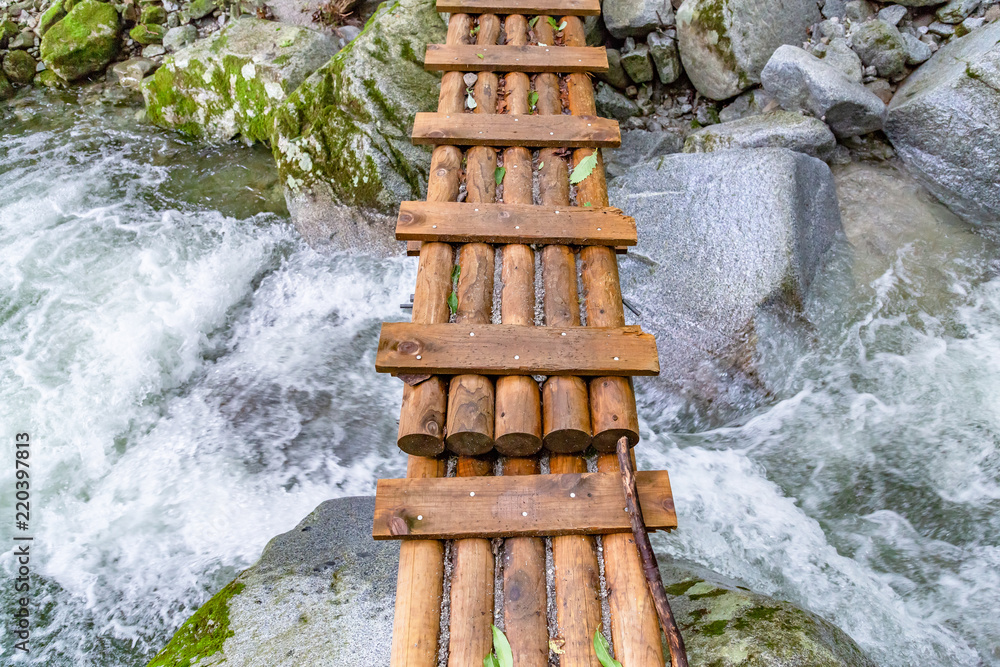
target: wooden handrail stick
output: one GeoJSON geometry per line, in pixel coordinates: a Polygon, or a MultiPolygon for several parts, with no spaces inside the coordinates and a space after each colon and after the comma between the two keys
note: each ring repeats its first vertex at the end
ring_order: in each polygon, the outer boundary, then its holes
{"type": "MultiPolygon", "coordinates": [[[[550,451],[564,453],[582,452],[591,444],[592,435],[586,384],[580,377],[548,377],[543,387],[543,441],[550,451]]],[[[551,245],[543,248],[541,260],[545,296],[543,306],[546,326],[580,326],[580,313],[575,252],[567,246],[551,245]]],[[[539,192],[541,204],[553,206],[569,205],[570,199],[568,166],[558,149],[545,149],[539,150],[539,192]]],[[[543,115],[561,115],[563,110],[557,74],[543,73],[535,76],[535,89],[538,94],[536,113],[543,115]]],[[[533,27],[538,42],[553,44],[556,35],[547,17],[541,17],[533,27]]]]}
{"type": "Polygon", "coordinates": [[[683,638],[677,625],[668,601],[659,570],[657,559],[652,547],[645,524],[635,478],[634,462],[627,438],[622,437],[617,444],[617,455],[626,501],[626,509],[629,516],[637,551],[641,560],[646,582],[654,603],[661,626],[669,646],[672,667],[689,667],[683,638]]]}
{"type": "MultiPolygon", "coordinates": [[[[453,548],[453,565],[451,579],[449,645],[448,667],[467,667],[481,665],[492,647],[492,626],[494,610],[494,588],[495,564],[491,541],[482,537],[455,540],[453,548]]],[[[468,457],[458,457],[457,477],[484,476],[492,474],[493,460],[468,457]]]]}
{"type": "MultiPolygon", "coordinates": [[[[492,647],[492,625],[494,609],[494,557],[489,539],[464,539],[453,542],[453,566],[451,582],[448,667],[467,667],[481,664],[492,647]]],[[[449,394],[448,431],[448,446],[455,451],[467,449],[466,443],[474,443],[468,450],[492,450],[494,397],[492,381],[476,374],[453,377],[449,394]]],[[[457,322],[486,323],[491,322],[494,266],[492,246],[476,243],[459,247],[459,266],[457,322]]],[[[496,165],[496,153],[492,148],[479,147],[468,152],[466,162],[467,203],[493,202],[495,198],[494,172],[496,165]]],[[[492,114],[496,109],[497,76],[484,73],[479,75],[473,92],[477,113],[492,114]]],[[[492,475],[493,461],[460,456],[457,465],[458,477],[492,475]]],[[[478,44],[496,44],[501,29],[500,19],[494,15],[479,15],[478,44]]]]}
{"type": "MultiPolygon", "coordinates": [[[[611,620],[612,637],[617,659],[629,667],[663,667],[662,647],[655,611],[645,583],[638,557],[630,535],[616,534],[603,537],[605,571],[611,620]]],[[[581,251],[588,326],[622,326],[624,319],[616,257],[612,249],[589,247],[581,251]],[[602,276],[596,269],[598,265],[610,271],[602,276]]],[[[595,378],[589,385],[595,446],[601,442],[600,435],[612,424],[625,424],[625,429],[634,431],[635,443],[638,439],[635,404],[630,381],[619,378],[595,378]]],[[[570,110],[572,114],[586,115],[596,111],[592,82],[586,74],[571,74],[567,76],[570,110]]],[[[603,163],[600,158],[596,167],[577,187],[578,205],[589,201],[595,206],[606,205],[607,195],[603,163]]],[[[566,16],[565,43],[571,46],[584,46],[586,41],[583,22],[578,18],[566,16]]],[[[598,469],[602,472],[617,472],[619,468],[615,454],[603,454],[598,457],[598,469]]],[[[593,151],[575,151],[574,164],[593,151]]],[[[617,436],[627,438],[634,445],[630,432],[617,436]]]]}
{"type": "MultiPolygon", "coordinates": [[[[414,540],[400,546],[390,663],[391,667],[437,667],[438,648],[444,569],[444,543],[436,540],[414,540]]],[[[414,387],[404,384],[404,398],[401,410],[399,441],[405,443],[410,436],[415,436],[419,442],[426,443],[430,435],[431,451],[443,451],[443,431],[446,400],[443,379],[432,378],[414,387]]],[[[448,321],[447,292],[452,261],[452,249],[448,244],[427,243],[421,249],[412,317],[414,322],[435,323],[448,321]]],[[[440,146],[434,150],[428,178],[428,201],[454,201],[458,196],[462,155],[456,147],[440,146]]],[[[448,73],[443,77],[438,110],[444,112],[459,111],[463,102],[460,73],[448,73]]],[[[407,477],[443,477],[446,472],[444,460],[411,455],[408,460],[407,477]]],[[[472,21],[467,14],[455,14],[450,18],[447,44],[459,44],[468,39],[472,21]]]]}
{"type": "MultiPolygon", "coordinates": [[[[546,565],[544,539],[531,537],[518,537],[505,540],[503,550],[504,623],[514,662],[520,667],[547,667],[549,652],[548,642],[546,565]]],[[[530,376],[505,376],[497,380],[496,403],[496,449],[511,457],[504,460],[503,475],[537,475],[540,471],[538,458],[512,458],[534,454],[541,448],[541,399],[537,382],[530,376]]],[[[501,321],[505,324],[533,327],[535,304],[535,255],[528,245],[510,244],[501,249],[502,264],[501,321]]],[[[532,154],[527,148],[510,146],[504,152],[503,202],[514,204],[533,204],[532,154]]],[[[507,112],[520,114],[529,112],[530,80],[526,74],[514,72],[505,76],[507,112]]],[[[505,21],[504,30],[509,45],[521,46],[527,43],[527,19],[521,15],[508,15],[505,21]]]]}
{"type": "MultiPolygon", "coordinates": [[[[593,645],[593,634],[601,624],[600,571],[595,539],[589,535],[553,536],[551,543],[553,561],[556,620],[563,653],[559,656],[561,667],[600,667],[593,645]]],[[[580,377],[548,377],[543,387],[543,420],[545,446],[554,453],[550,456],[550,472],[554,474],[587,472],[585,458],[577,455],[562,455],[554,452],[582,452],[590,445],[591,435],[586,383],[580,377]]],[[[546,326],[579,326],[581,322],[575,254],[568,246],[546,246],[542,251],[541,261],[545,294],[543,306],[546,326]]],[[[568,205],[570,201],[567,162],[556,149],[543,148],[539,152],[539,185],[540,203],[547,205],[568,205]]],[[[543,115],[559,115],[563,112],[558,75],[551,73],[542,73],[535,76],[536,112],[543,115]]],[[[538,42],[554,44],[555,36],[547,17],[543,16],[535,23],[534,30],[538,42]]]]}

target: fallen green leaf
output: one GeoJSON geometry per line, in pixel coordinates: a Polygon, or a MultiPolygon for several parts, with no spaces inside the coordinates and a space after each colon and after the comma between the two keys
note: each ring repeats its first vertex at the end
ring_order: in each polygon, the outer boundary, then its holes
{"type": "Polygon", "coordinates": [[[562,31],[567,27],[568,23],[564,21],[558,26],[557,31],[562,31]]]}
{"type": "Polygon", "coordinates": [[[550,24],[553,29],[558,30],[558,25],[554,19],[550,15],[549,17],[545,17],[547,18],[547,22],[550,24]]]}
{"type": "Polygon", "coordinates": [[[529,20],[528,24],[529,28],[533,28],[535,24],[536,24],[540,17],[536,15],[536,16],[529,20]]]}
{"type": "Polygon", "coordinates": [[[484,658],[484,667],[499,667],[499,664],[496,659],[495,655],[491,654],[484,658]]]}
{"type": "Polygon", "coordinates": [[[452,272],[451,276],[451,280],[453,284],[457,284],[460,276],[461,269],[460,265],[455,265],[452,272]]]}
{"type": "Polygon", "coordinates": [[[494,625],[492,625],[494,649],[497,661],[500,667],[513,667],[513,660],[512,651],[509,643],[503,632],[494,625]]]}
{"type": "Polygon", "coordinates": [[[474,98],[473,94],[470,89],[467,93],[466,106],[470,109],[474,109],[478,106],[474,98]]]}
{"type": "Polygon", "coordinates": [[[480,25],[475,25],[470,31],[470,36],[474,36],[478,33],[480,29],[480,25]]]}
{"type": "Polygon", "coordinates": [[[448,297],[447,302],[451,313],[456,315],[457,311],[458,303],[457,295],[453,290],[448,297]]]}
{"type": "Polygon", "coordinates": [[[538,168],[541,169],[544,167],[544,161],[540,162],[539,163],[538,168]]]}
{"type": "Polygon", "coordinates": [[[539,95],[537,91],[530,91],[528,96],[528,100],[530,105],[531,111],[534,112],[539,98],[539,95]]]}
{"type": "Polygon", "coordinates": [[[476,54],[479,59],[484,59],[484,54],[480,53],[478,53],[476,54]]]}
{"type": "Polygon", "coordinates": [[[585,202],[584,205],[586,207],[590,207],[592,206],[591,202],[585,202]]]}
{"type": "Polygon", "coordinates": [[[599,661],[603,667],[622,667],[621,663],[613,658],[610,654],[610,645],[599,629],[595,633],[593,641],[596,655],[599,661]]]}
{"type": "Polygon", "coordinates": [[[279,47],[290,47],[295,42],[291,38],[280,43],[279,47]]]}
{"type": "Polygon", "coordinates": [[[596,149],[591,154],[581,160],[573,170],[570,176],[570,183],[575,185],[579,183],[590,175],[597,164],[597,152],[596,149]]]}
{"type": "Polygon", "coordinates": [[[506,171],[506,167],[498,167],[495,171],[495,181],[497,185],[501,184],[504,178],[506,171]]]}

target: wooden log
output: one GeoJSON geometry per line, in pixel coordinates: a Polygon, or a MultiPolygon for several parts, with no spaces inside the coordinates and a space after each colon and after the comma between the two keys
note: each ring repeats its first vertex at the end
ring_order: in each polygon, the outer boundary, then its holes
{"type": "Polygon", "coordinates": [[[449,144],[467,146],[474,146],[593,147],[605,147],[616,148],[620,146],[621,138],[618,122],[596,116],[551,118],[532,115],[507,115],[486,121],[475,114],[422,113],[416,114],[410,140],[417,145],[449,144]]]}
{"type": "MultiPolygon", "coordinates": [[[[380,479],[377,485],[373,537],[378,540],[391,539],[458,539],[474,537],[512,537],[578,534],[590,535],[631,532],[630,518],[624,510],[625,500],[620,473],[577,473],[537,475],[516,475],[422,479],[380,479]]],[[[644,509],[647,528],[651,530],[668,530],[676,527],[677,520],[667,471],[641,471],[636,474],[639,496],[644,509]]]]}
{"type": "MultiPolygon", "coordinates": [[[[600,596],[600,571],[594,537],[587,535],[554,536],[551,541],[553,555],[556,616],[563,653],[560,657],[560,667],[600,667],[593,645],[593,636],[601,625],[602,615],[600,596]]],[[[587,471],[586,461],[580,456],[553,454],[550,458],[550,470],[552,474],[581,474],[587,471]]]]}
{"type": "Polygon", "coordinates": [[[584,47],[574,48],[550,46],[486,46],[470,45],[452,46],[428,43],[424,61],[425,69],[433,71],[455,71],[534,72],[605,72],[609,67],[604,47],[584,47]]]}
{"type": "Polygon", "coordinates": [[[645,333],[637,326],[610,328],[581,327],[567,328],[506,325],[462,325],[448,324],[426,325],[398,322],[386,322],[382,326],[376,359],[376,371],[396,374],[442,374],[469,373],[496,375],[622,375],[654,375],[658,373],[658,360],[654,336],[645,333]]]}
{"type": "Polygon", "coordinates": [[[486,12],[493,12],[501,14],[526,14],[530,15],[545,14],[570,14],[584,16],[595,16],[600,14],[600,0],[437,0],[437,11],[441,13],[456,13],[465,12],[474,14],[486,12]]]}
{"type": "MultiPolygon", "coordinates": [[[[553,376],[547,379],[543,387],[543,442],[550,451],[560,453],[582,452],[588,448],[592,439],[586,383],[578,377],[553,376]]],[[[560,327],[580,325],[580,310],[577,286],[577,272],[574,252],[567,246],[551,245],[543,248],[541,260],[545,296],[543,305],[546,325],[560,327]]],[[[539,194],[542,205],[561,207],[569,204],[570,197],[567,162],[556,149],[541,149],[539,153],[539,194]]],[[[546,73],[535,76],[535,88],[538,96],[536,110],[540,115],[561,116],[563,111],[559,88],[559,79],[555,74],[546,73]]],[[[549,44],[555,41],[554,31],[546,16],[536,22],[534,29],[538,41],[549,44]]]]}
{"type": "MultiPolygon", "coordinates": [[[[467,667],[480,665],[492,647],[492,632],[491,627],[493,620],[495,564],[490,539],[472,538],[458,540],[454,543],[450,603],[449,653],[448,667],[467,667]]],[[[457,477],[487,476],[492,473],[492,461],[467,457],[458,457],[457,477]]]]}
{"type": "MultiPolygon", "coordinates": [[[[481,664],[491,648],[494,599],[494,558],[490,541],[485,539],[456,540],[453,546],[453,565],[450,596],[449,667],[466,667],[481,664]]],[[[453,378],[449,395],[448,446],[459,452],[484,450],[492,446],[494,421],[493,416],[494,399],[492,382],[483,376],[465,375],[453,378]]],[[[493,282],[493,249],[482,244],[468,244],[459,249],[458,311],[455,320],[467,324],[491,321],[493,282]]],[[[495,196],[495,184],[490,164],[495,168],[496,159],[494,149],[482,147],[468,152],[467,159],[467,203],[493,203],[495,196]]],[[[496,110],[496,74],[481,73],[474,88],[477,114],[494,114],[496,110]]],[[[478,18],[477,44],[495,44],[502,29],[498,16],[485,14],[478,18]]],[[[462,477],[492,475],[492,461],[460,456],[457,463],[457,476],[462,477]]]]}
{"type": "Polygon", "coordinates": [[[530,198],[532,186],[530,152],[527,161],[528,169],[521,170],[520,159],[515,160],[516,153],[526,149],[510,148],[505,151],[504,165],[517,164],[517,169],[508,166],[504,181],[504,204],[482,204],[472,207],[453,202],[402,202],[397,220],[396,239],[458,243],[480,242],[493,244],[524,243],[543,245],[635,245],[637,241],[635,221],[616,208],[600,207],[541,206],[508,203],[513,191],[525,188],[530,198]]]}
{"type": "Polygon", "coordinates": [[[650,541],[638,489],[633,455],[628,444],[626,437],[619,440],[616,453],[621,474],[626,503],[626,510],[629,516],[633,534],[649,591],[651,595],[665,636],[669,647],[672,667],[689,667],[683,638],[678,627],[664,589],[656,556],[650,541]]]}
{"type": "MultiPolygon", "coordinates": [[[[394,667],[436,667],[440,626],[440,611],[442,599],[444,564],[444,544],[436,540],[412,540],[400,545],[400,550],[390,664],[394,667]]],[[[407,478],[443,477],[445,473],[445,461],[415,456],[409,456],[407,478]]]]}
{"type": "MultiPolygon", "coordinates": [[[[401,545],[397,580],[390,667],[437,667],[444,568],[444,546],[441,541],[413,540],[401,545]]],[[[446,397],[433,379],[414,387],[404,386],[404,402],[401,410],[399,439],[405,449],[411,435],[417,437],[414,446],[438,450],[443,442],[443,420],[438,416],[444,413],[446,397]],[[404,429],[403,423],[413,426],[404,429]]],[[[441,278],[450,272],[453,260],[451,246],[430,242],[422,247],[414,298],[413,321],[427,323],[446,322],[449,316],[446,300],[449,278],[441,278]]],[[[454,201],[458,195],[462,156],[456,147],[438,146],[433,153],[428,180],[428,201],[454,201]]],[[[460,72],[443,76],[438,111],[458,113],[464,103],[460,72]]],[[[445,476],[445,461],[411,455],[408,460],[407,477],[412,478],[445,476]]],[[[472,20],[466,14],[453,14],[450,19],[447,43],[457,44],[467,39],[472,20]]]]}
{"type": "MultiPolygon", "coordinates": [[[[664,667],[663,652],[654,608],[645,584],[633,539],[630,535],[607,535],[603,540],[605,569],[611,620],[611,631],[617,659],[630,667],[664,667]]],[[[624,322],[616,258],[611,250],[591,247],[582,251],[584,289],[587,293],[587,326],[601,326],[612,320],[617,326],[624,322]],[[614,266],[614,273],[601,280],[594,269],[598,264],[614,266]]],[[[596,437],[612,424],[626,423],[626,432],[638,425],[631,386],[625,379],[596,378],[590,382],[591,411],[596,437]],[[609,419],[608,415],[618,415],[618,421],[609,419]]],[[[571,113],[584,115],[595,110],[592,84],[586,75],[569,74],[567,80],[571,113]]],[[[595,206],[606,206],[607,196],[603,162],[600,158],[593,172],[577,186],[577,203],[589,201],[595,206]]],[[[578,18],[566,17],[565,44],[572,46],[583,46],[586,40],[583,24],[578,18]]],[[[598,470],[610,472],[620,472],[615,454],[601,454],[598,459],[598,470]]],[[[573,155],[576,163],[587,154],[581,151],[573,155]]]]}
{"type": "MultiPolygon", "coordinates": [[[[511,645],[514,663],[520,667],[547,667],[549,650],[548,642],[546,562],[544,541],[540,538],[517,537],[505,540],[503,555],[503,577],[505,633],[511,645]]],[[[537,458],[507,458],[503,464],[504,476],[535,475],[539,474],[539,463],[537,458]]]]}

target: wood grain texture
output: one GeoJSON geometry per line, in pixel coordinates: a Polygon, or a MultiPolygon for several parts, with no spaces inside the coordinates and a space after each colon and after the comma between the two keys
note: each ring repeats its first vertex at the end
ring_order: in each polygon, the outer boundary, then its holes
{"type": "MultiPolygon", "coordinates": [[[[510,203],[469,205],[465,203],[445,202],[408,202],[402,202],[397,220],[396,237],[401,240],[437,241],[448,243],[472,243],[477,242],[497,244],[515,243],[536,244],[631,246],[637,244],[637,233],[634,219],[611,207],[600,208],[563,206],[540,206],[510,203]]],[[[508,166],[504,181],[506,201],[509,188],[521,174],[512,175],[513,168],[508,166]]],[[[529,160],[527,172],[528,187],[532,186],[529,160]]]]}
{"type": "MultiPolygon", "coordinates": [[[[458,540],[454,543],[450,594],[449,667],[478,667],[492,648],[492,633],[491,626],[493,622],[495,562],[490,539],[471,538],[458,540]]],[[[492,475],[493,464],[492,460],[459,457],[456,478],[447,478],[462,482],[475,482],[477,478],[492,475]]]]}
{"type": "MultiPolygon", "coordinates": [[[[620,475],[616,472],[429,479],[383,479],[378,481],[373,535],[374,539],[446,539],[583,534],[590,535],[631,531],[620,475]]],[[[668,474],[664,471],[639,471],[636,479],[649,530],[671,529],[677,526],[668,474]]]]}
{"type": "Polygon", "coordinates": [[[588,147],[618,147],[622,141],[617,121],[594,116],[578,117],[563,116],[551,117],[535,115],[504,115],[488,119],[481,118],[479,114],[416,113],[411,139],[414,144],[421,145],[445,144],[471,146],[588,147]]]}
{"type": "Polygon", "coordinates": [[[605,72],[608,68],[608,61],[604,47],[577,47],[492,45],[488,46],[428,44],[424,62],[425,69],[436,71],[478,72],[482,71],[505,72],[605,72]]]}
{"type": "Polygon", "coordinates": [[[600,14],[600,0],[437,0],[437,11],[443,13],[454,13],[465,12],[473,14],[483,13],[512,14],[526,14],[530,15],[543,14],[557,14],[581,16],[595,16],[600,14]]]}
{"type": "MultiPolygon", "coordinates": [[[[561,645],[560,667],[600,667],[593,645],[593,636],[602,623],[600,570],[595,539],[588,535],[554,536],[551,540],[553,558],[556,619],[561,645]]],[[[580,456],[552,454],[550,458],[550,469],[553,474],[581,474],[587,471],[586,461],[580,456]]]]}
{"type": "MultiPolygon", "coordinates": [[[[549,648],[548,643],[546,561],[544,541],[540,538],[530,537],[518,537],[505,540],[503,550],[503,576],[505,633],[510,643],[515,664],[521,667],[548,667],[549,648]]],[[[540,474],[540,466],[537,458],[514,457],[503,460],[503,475],[508,476],[540,474]]]]}
{"type": "Polygon", "coordinates": [[[376,360],[376,371],[396,374],[448,374],[471,373],[495,375],[656,375],[659,369],[654,337],[636,326],[609,328],[581,327],[534,327],[503,325],[427,325],[383,322],[376,360]]]}
{"type": "MultiPolygon", "coordinates": [[[[401,545],[398,567],[390,667],[437,667],[444,570],[444,545],[441,541],[413,540],[401,545]]],[[[437,451],[443,443],[446,399],[439,379],[433,378],[415,387],[405,385],[398,440],[404,451],[408,448],[437,451]]],[[[447,322],[449,315],[446,301],[453,255],[451,245],[430,242],[421,248],[412,320],[426,323],[447,322]]],[[[462,161],[462,152],[453,146],[437,146],[433,152],[428,179],[428,201],[454,201],[458,196],[462,161]]],[[[464,105],[464,90],[461,73],[456,72],[443,75],[438,108],[440,112],[459,113],[464,105]]],[[[408,459],[407,476],[412,478],[443,477],[447,471],[443,460],[410,455],[408,459]]],[[[450,17],[447,44],[457,44],[467,40],[472,21],[468,15],[457,13],[450,17]]]]}

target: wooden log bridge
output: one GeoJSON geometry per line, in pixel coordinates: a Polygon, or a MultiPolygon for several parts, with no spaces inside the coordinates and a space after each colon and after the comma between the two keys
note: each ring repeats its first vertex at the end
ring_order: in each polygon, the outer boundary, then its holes
{"type": "MultiPolygon", "coordinates": [[[[635,447],[640,437],[631,377],[659,373],[655,340],[625,321],[616,254],[636,242],[635,221],[609,205],[600,148],[620,145],[618,123],[597,116],[590,73],[608,68],[604,48],[587,47],[582,17],[601,13],[598,0],[437,0],[438,11],[450,14],[446,45],[428,45],[425,67],[443,72],[438,109],[415,117],[412,141],[433,146],[426,201],[402,203],[396,234],[419,259],[411,322],[384,323],[375,366],[405,380],[397,444],[409,457],[406,479],[378,481],[373,537],[401,540],[391,660],[392,667],[479,667],[492,650],[492,623],[504,628],[517,667],[602,667],[595,651],[595,632],[604,633],[623,667],[662,667],[669,661],[634,539],[615,449],[620,439],[635,447]]],[[[646,470],[634,478],[647,530],[670,530],[677,524],[667,472],[646,470]]]]}

